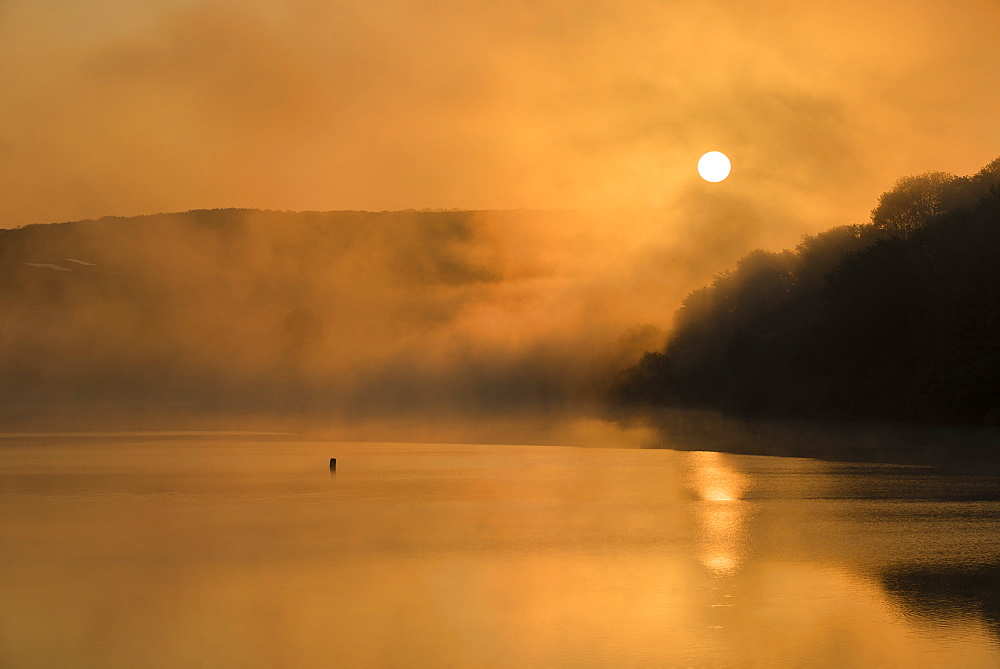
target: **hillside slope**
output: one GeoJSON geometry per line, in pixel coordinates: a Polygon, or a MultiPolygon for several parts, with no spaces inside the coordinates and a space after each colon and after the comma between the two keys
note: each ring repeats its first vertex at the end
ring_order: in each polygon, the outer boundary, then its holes
{"type": "MultiPolygon", "coordinates": [[[[636,317],[626,304],[618,314],[606,309],[599,323],[583,305],[604,300],[604,291],[635,293],[603,279],[623,276],[616,264],[590,262],[608,246],[600,240],[616,231],[606,220],[574,212],[276,212],[230,209],[37,225],[0,232],[0,398],[8,416],[55,410],[119,409],[129,412],[161,407],[189,410],[355,415],[427,410],[498,411],[515,408],[548,409],[585,398],[599,382],[664,340],[660,331],[639,331],[613,345],[613,341],[636,317]]],[[[640,275],[615,281],[641,281],[640,275]]]]}

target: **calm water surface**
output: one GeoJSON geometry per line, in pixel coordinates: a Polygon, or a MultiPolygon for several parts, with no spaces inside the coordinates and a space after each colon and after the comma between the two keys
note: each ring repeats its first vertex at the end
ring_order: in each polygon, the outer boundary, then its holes
{"type": "Polygon", "coordinates": [[[605,438],[605,447],[319,442],[273,436],[207,435],[1,436],[0,450],[0,667],[640,666],[999,666],[1000,658],[1000,495],[995,477],[946,474],[926,468],[634,448],[629,433],[605,438]],[[338,457],[339,472],[329,473],[328,458],[338,457]]]}

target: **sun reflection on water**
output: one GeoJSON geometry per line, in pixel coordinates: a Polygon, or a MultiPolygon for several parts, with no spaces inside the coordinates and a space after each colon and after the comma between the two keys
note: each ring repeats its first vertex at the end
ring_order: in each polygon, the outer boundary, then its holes
{"type": "Polygon", "coordinates": [[[746,556],[746,525],[750,511],[748,504],[742,499],[749,487],[750,479],[730,463],[725,454],[714,452],[693,452],[688,454],[691,471],[691,485],[700,502],[697,514],[703,535],[703,546],[699,554],[699,561],[715,576],[732,576],[738,571],[746,556]]]}

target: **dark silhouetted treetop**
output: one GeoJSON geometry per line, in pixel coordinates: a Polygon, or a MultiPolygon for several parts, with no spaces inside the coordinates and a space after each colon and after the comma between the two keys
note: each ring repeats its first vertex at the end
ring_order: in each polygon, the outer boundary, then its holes
{"type": "Polygon", "coordinates": [[[946,209],[946,202],[949,198],[950,188],[956,180],[956,176],[943,172],[930,172],[925,174],[901,178],[895,184],[893,189],[882,194],[876,207],[871,211],[871,223],[877,229],[904,238],[930,218],[943,213],[946,209]]]}

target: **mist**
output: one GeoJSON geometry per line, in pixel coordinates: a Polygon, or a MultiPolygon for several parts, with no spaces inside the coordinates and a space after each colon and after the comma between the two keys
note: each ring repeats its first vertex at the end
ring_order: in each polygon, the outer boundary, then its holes
{"type": "Polygon", "coordinates": [[[666,323],[677,301],[704,277],[701,273],[728,254],[713,246],[699,262],[686,242],[655,233],[656,219],[629,212],[508,211],[504,212],[275,212],[251,210],[204,211],[30,226],[0,232],[0,287],[6,306],[0,324],[4,347],[0,377],[8,418],[44,411],[135,413],[235,412],[363,417],[411,412],[454,413],[569,410],[591,403],[616,373],[665,343],[666,333],[653,323],[666,323]]]}
{"type": "Polygon", "coordinates": [[[0,227],[100,219],[9,231],[3,238],[5,397],[20,407],[95,402],[369,413],[436,407],[488,410],[529,406],[546,409],[588,401],[612,374],[661,346],[680,299],[754,248],[793,248],[806,233],[867,221],[872,201],[901,175],[936,170],[969,173],[1000,152],[1000,130],[984,110],[994,108],[1000,59],[993,33],[1000,11],[992,2],[968,2],[959,13],[945,2],[861,3],[720,2],[543,3],[294,1],[290,3],[96,0],[75,4],[13,0],[0,5],[3,99],[0,103],[0,227]],[[694,173],[698,155],[714,148],[733,158],[734,174],[722,184],[706,184],[694,173]]]}

